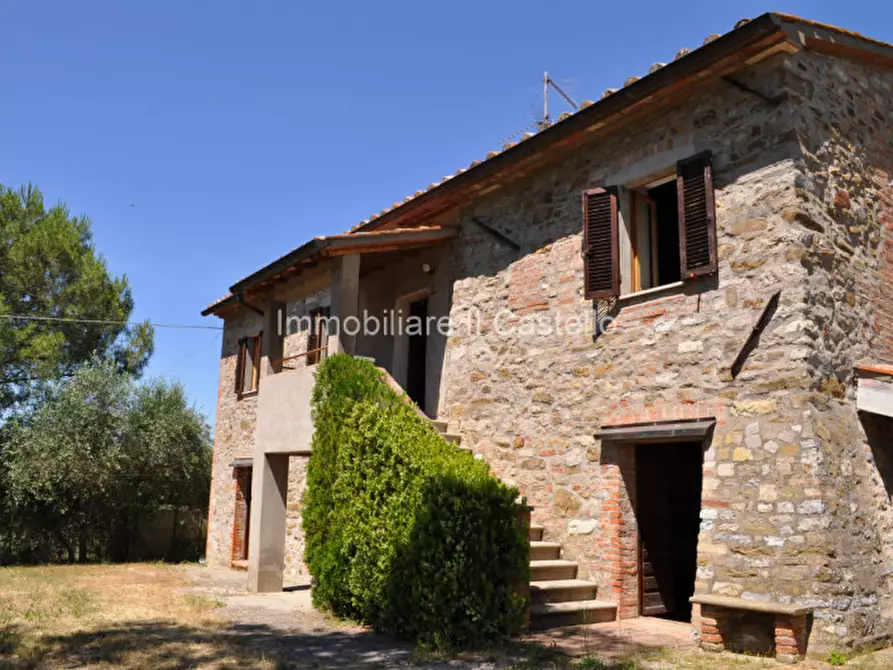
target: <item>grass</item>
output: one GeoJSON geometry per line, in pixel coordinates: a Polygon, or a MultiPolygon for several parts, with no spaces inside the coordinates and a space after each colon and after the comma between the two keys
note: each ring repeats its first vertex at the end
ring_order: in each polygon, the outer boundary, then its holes
{"type": "Polygon", "coordinates": [[[209,614],[224,603],[179,591],[186,584],[181,569],[159,564],[133,564],[129,565],[55,566],[0,569],[0,668],[76,667],[84,668],[131,667],[174,668],[195,667],[220,668],[277,668],[278,662],[252,650],[245,649],[224,634],[225,623],[210,618],[209,614]]]}
{"type": "MultiPolygon", "coordinates": [[[[214,613],[226,603],[214,597],[195,592],[184,568],[160,564],[109,565],[0,568],[0,669],[77,667],[82,669],[133,668],[207,668],[223,670],[240,668],[279,669],[332,667],[340,648],[353,638],[354,632],[342,623],[320,616],[314,618],[311,628],[298,629],[287,639],[261,621],[237,629],[214,613]],[[310,649],[323,650],[319,658],[310,649]]],[[[419,645],[409,659],[418,667],[474,667],[483,660],[505,670],[653,670],[675,668],[690,670],[755,670],[779,667],[773,659],[727,654],[702,653],[696,647],[617,649],[613,658],[603,647],[604,637],[582,633],[582,645],[566,645],[567,635],[539,636],[534,640],[514,640],[484,651],[441,654],[419,645]]],[[[865,670],[879,670],[893,667],[893,649],[844,659],[842,653],[834,654],[849,667],[865,670]]],[[[804,670],[828,666],[811,659],[798,666],[804,670]]],[[[374,635],[370,641],[376,649],[391,643],[374,635]]],[[[337,667],[358,667],[350,657],[337,667]]]]}

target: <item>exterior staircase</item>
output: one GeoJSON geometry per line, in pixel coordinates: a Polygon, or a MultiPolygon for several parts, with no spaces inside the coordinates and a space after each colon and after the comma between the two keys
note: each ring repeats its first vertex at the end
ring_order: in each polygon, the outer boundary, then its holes
{"type": "MultiPolygon", "coordinates": [[[[530,590],[531,600],[530,623],[532,629],[539,630],[557,627],[615,621],[618,607],[613,603],[597,600],[597,584],[588,580],[578,579],[578,563],[561,558],[562,544],[544,540],[544,527],[532,524],[529,529],[530,549],[530,590]]],[[[471,452],[470,448],[461,446],[461,435],[448,432],[448,422],[433,420],[432,424],[447,441],[456,444],[459,448],[471,452]]],[[[475,454],[475,458],[482,458],[481,454],[475,454]]]]}
{"type": "Polygon", "coordinates": [[[471,448],[461,446],[461,435],[454,433],[450,433],[448,429],[448,424],[446,421],[430,420],[431,423],[435,428],[447,442],[455,444],[464,451],[472,452],[471,448]]]}
{"type": "Polygon", "coordinates": [[[531,556],[530,566],[531,628],[539,630],[557,627],[612,621],[616,619],[617,606],[613,603],[596,600],[597,584],[587,580],[577,579],[578,563],[561,558],[561,544],[543,540],[544,527],[531,524],[529,533],[531,556]]]}

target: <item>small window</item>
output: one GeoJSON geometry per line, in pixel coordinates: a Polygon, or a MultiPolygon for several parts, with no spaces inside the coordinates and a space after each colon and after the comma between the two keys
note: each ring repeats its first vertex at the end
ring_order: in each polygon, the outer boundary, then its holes
{"type": "Polygon", "coordinates": [[[237,394],[242,395],[256,391],[258,387],[260,374],[261,340],[262,335],[258,334],[252,337],[242,338],[239,342],[236,371],[235,388],[237,394]]]}
{"type": "Polygon", "coordinates": [[[615,298],[622,293],[634,293],[717,272],[716,230],[711,153],[707,151],[678,162],[675,170],[643,184],[593,189],[582,193],[584,232],[582,253],[584,258],[585,296],[589,299],[615,298]]]}

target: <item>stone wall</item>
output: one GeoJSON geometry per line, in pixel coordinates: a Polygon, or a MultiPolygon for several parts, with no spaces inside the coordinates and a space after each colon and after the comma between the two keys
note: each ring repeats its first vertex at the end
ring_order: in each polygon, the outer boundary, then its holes
{"type": "MultiPolygon", "coordinates": [[[[817,597],[827,580],[828,529],[831,519],[822,480],[827,447],[817,433],[810,363],[815,343],[806,314],[811,274],[801,262],[803,234],[809,234],[809,223],[789,213],[799,205],[801,149],[792,110],[720,83],[691,102],[598,140],[522,184],[474,204],[461,216],[462,236],[455,246],[453,319],[467,322],[475,309],[481,313],[481,336],[454,335],[448,342],[441,414],[475,451],[482,453],[497,475],[518,486],[535,508],[533,516],[599,586],[599,597],[619,602],[621,616],[636,615],[635,515],[630,495],[634,476],[629,447],[602,443],[595,437],[601,426],[705,417],[718,420],[710,444],[705,445],[696,591],[778,602],[815,602],[819,608],[835,607],[817,597]],[[497,318],[516,326],[535,315],[591,321],[593,305],[582,298],[580,191],[600,185],[642,161],[683,146],[714,152],[720,274],[657,296],[622,299],[615,307],[597,306],[617,319],[603,335],[496,335],[489,327],[497,318]],[[729,369],[773,293],[781,290],[780,305],[739,375],[733,379],[729,369]],[[522,246],[517,252],[471,223],[479,216],[522,246]]],[[[780,58],[738,78],[770,98],[785,91],[792,74],[780,58]]]]}
{"type": "Polygon", "coordinates": [[[306,484],[307,465],[309,460],[309,456],[291,456],[289,460],[289,471],[287,501],[286,532],[284,578],[284,585],[288,586],[297,582],[297,577],[304,577],[307,573],[304,561],[304,535],[302,527],[302,498],[306,484]]]}
{"type": "Polygon", "coordinates": [[[823,563],[823,583],[813,590],[818,632],[845,645],[870,646],[889,639],[891,632],[893,519],[891,513],[891,480],[883,465],[893,456],[893,441],[883,419],[856,415],[853,366],[857,363],[891,362],[893,355],[893,197],[890,176],[893,171],[889,104],[893,96],[893,72],[803,53],[788,61],[791,106],[795,111],[795,126],[804,150],[798,180],[799,207],[787,215],[805,226],[800,238],[801,262],[809,274],[805,330],[812,341],[809,376],[812,382],[816,439],[824,458],[815,464],[824,483],[823,500],[829,510],[826,553],[814,559],[823,563]]]}
{"type": "Polygon", "coordinates": [[[236,484],[232,463],[235,458],[253,458],[257,395],[248,395],[240,399],[235,391],[236,360],[238,352],[238,343],[241,338],[257,334],[261,330],[262,320],[260,316],[243,309],[238,315],[224,320],[224,329],[222,338],[216,424],[214,439],[206,559],[210,565],[229,566],[232,554],[232,534],[236,501],[236,484]]]}

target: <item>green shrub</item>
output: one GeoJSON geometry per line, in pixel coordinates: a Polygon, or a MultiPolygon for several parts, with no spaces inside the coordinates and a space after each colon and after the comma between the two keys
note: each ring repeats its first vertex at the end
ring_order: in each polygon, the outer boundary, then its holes
{"type": "Polygon", "coordinates": [[[410,637],[439,648],[477,645],[518,629],[526,602],[513,589],[528,580],[528,544],[517,491],[489,475],[487,466],[451,444],[384,382],[381,374],[371,363],[336,354],[319,366],[312,402],[315,428],[304,502],[303,523],[306,535],[305,559],[314,578],[314,605],[388,632],[410,637]]]}

